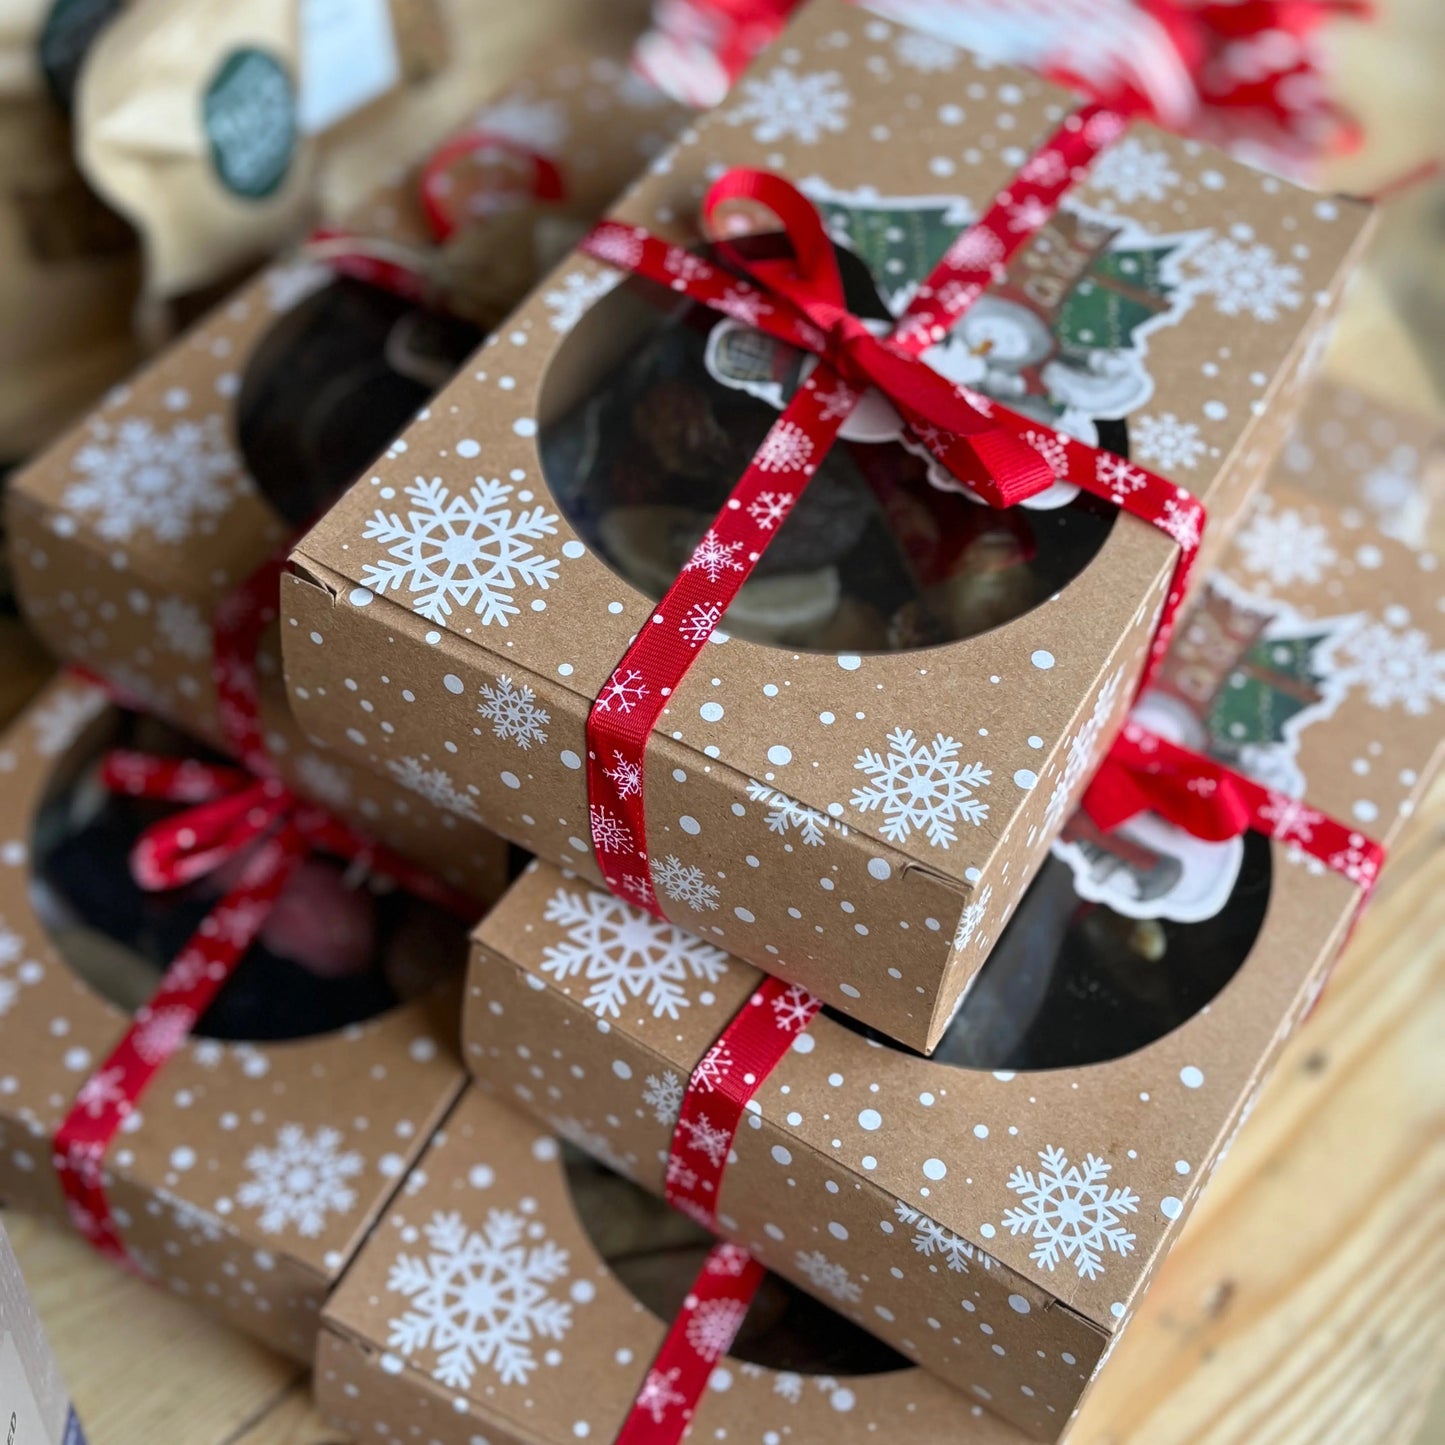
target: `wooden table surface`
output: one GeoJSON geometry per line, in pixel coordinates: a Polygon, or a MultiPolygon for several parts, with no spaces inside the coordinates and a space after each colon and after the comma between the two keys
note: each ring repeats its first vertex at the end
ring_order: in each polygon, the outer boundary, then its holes
{"type": "MultiPolygon", "coordinates": [[[[1067,1439],[1073,1445],[1435,1445],[1445,1441],[1445,1393],[1432,1396],[1445,1364],[1445,793],[1442,781],[1419,812],[1319,1009],[1291,1044],[1227,1161],[1219,1170],[1067,1439]]],[[[327,1445],[342,1438],[311,1410],[304,1372],[103,1264],[63,1231],[10,1213],[4,1219],[93,1445],[327,1445]]],[[[1343,319],[1329,363],[1334,374],[1407,404],[1440,410],[1445,359],[1445,300],[1437,273],[1445,230],[1445,197],[1438,186],[1398,203],[1343,319]]],[[[1371,125],[1371,145],[1333,175],[1340,186],[1366,190],[1422,159],[1427,137],[1445,137],[1445,89],[1437,80],[1445,47],[1445,7],[1436,0],[1385,0],[1378,31],[1339,30],[1344,81],[1371,125]]],[[[525,6],[458,0],[477,13],[486,40],[472,60],[476,93],[584,0],[532,0],[525,6]]]]}

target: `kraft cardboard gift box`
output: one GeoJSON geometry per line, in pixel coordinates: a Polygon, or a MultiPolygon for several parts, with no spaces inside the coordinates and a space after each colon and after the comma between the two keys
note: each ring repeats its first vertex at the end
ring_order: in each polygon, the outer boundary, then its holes
{"type": "Polygon", "coordinates": [[[7,1427],[6,1445],[84,1445],[84,1438],[61,1375],[4,1229],[0,1226],[0,1426],[7,1427]]]}
{"type": "MultiPolygon", "coordinates": [[[[897,417],[876,397],[831,453],[763,564],[668,705],[649,743],[647,850],[667,916],[913,1047],[931,1048],[1065,818],[1130,697],[1176,552],[1164,534],[1064,485],[1007,514],[993,514],[944,489],[899,438],[897,417]],[[959,927],[988,898],[986,924],[959,927]]],[[[588,826],[585,721],[594,698],[742,470],[799,374],[796,354],[576,255],[546,281],[396,445],[299,544],[285,591],[283,645],[293,704],[305,726],[375,772],[418,778],[459,815],[597,879],[588,826]]],[[[1313,347],[1367,229],[1366,208],[1305,193],[1201,147],[1140,127],[1118,140],[996,286],[929,355],[935,366],[1014,407],[1159,469],[1208,502],[1207,564],[1283,441],[1313,347]]],[[[844,255],[851,303],[878,317],[897,313],[951,240],[1068,113],[1068,95],[1020,72],[984,68],[957,51],[929,74],[911,68],[898,31],[829,0],[815,0],[733,91],[629,192],[614,217],[696,245],[700,197],[727,166],[768,166],[796,180],[819,205],[844,255]]]]}
{"type": "Polygon", "coordinates": [[[1281,455],[1281,474],[1340,508],[1347,526],[1367,524],[1416,549],[1438,549],[1443,540],[1439,527],[1439,503],[1445,495],[1445,418],[1404,409],[1354,387],[1323,379],[1312,389],[1296,427],[1281,455]]]}
{"type": "MultiPolygon", "coordinates": [[[[146,1276],[289,1356],[310,1358],[322,1302],[465,1079],[456,1053],[457,975],[466,951],[463,930],[438,934],[401,902],[390,908],[389,957],[415,962],[419,947],[444,975],[449,956],[455,967],[449,983],[427,969],[380,996],[403,1000],[376,1014],[344,980],[308,974],[298,994],[294,966],[245,984],[257,954],[248,955],[191,1038],[161,1068],[105,1155],[105,1190],[128,1251],[146,1276]],[[286,1013],[296,1003],[340,999],[352,1022],[309,1037],[286,1013]],[[237,1018],[265,1021],[269,1042],[234,1037],[237,1018]],[[229,991],[231,1038],[206,1034],[229,991]]],[[[91,770],[125,720],[98,685],[66,676],[53,681],[0,738],[0,1199],[10,1206],[67,1221],[68,1208],[52,1164],[52,1140],[88,1082],[98,1099],[108,1086],[100,1067],[198,919],[194,894],[140,897],[126,884],[130,838],[112,813],[96,813],[91,770]]],[[[318,888],[311,878],[300,918],[291,907],[287,937],[328,958],[336,940],[356,925],[335,884],[318,888]]],[[[368,892],[380,917],[389,893],[368,892]]]]}
{"type": "MultiPolygon", "coordinates": [[[[802,1032],[750,1102],[715,1200],[724,1231],[762,1260],[1039,1439],[1057,1435],[1244,1117],[1278,1049],[1318,995],[1362,897],[1360,883],[1300,851],[1322,813],[1389,847],[1440,762],[1445,691],[1445,626],[1434,559],[1357,525],[1282,483],[1259,499],[1222,568],[1207,581],[1138,713],[1144,722],[1277,790],[1274,833],[1206,844],[1148,815],[1104,836],[1079,814],[1068,824],[930,1059],[826,1011],[802,1032]]],[[[654,1191],[662,1192],[682,1094],[694,1069],[764,977],[753,967],[627,906],[579,876],[535,863],[476,932],[464,1030],[464,1058],[476,1079],[654,1191]]],[[[681,1164],[711,1141],[694,1133],[679,1140],[681,1164]]]]}
{"type": "MultiPolygon", "coordinates": [[[[614,1439],[647,1377],[669,1322],[703,1262],[709,1237],[623,1180],[582,1163],[566,1144],[508,1108],[467,1090],[327,1304],[313,1380],[320,1409],[339,1429],[388,1445],[424,1439],[437,1445],[561,1445],[614,1439]]],[[[795,1299],[777,1279],[765,1282],[730,1353],[717,1359],[690,1426],[689,1439],[833,1440],[845,1445],[891,1438],[900,1427],[926,1445],[1020,1445],[1020,1434],[832,1314],[795,1299]]],[[[660,1425],[676,1424],[677,1401],[670,1387],[655,1395],[660,1425]]]]}
{"type": "MultiPolygon", "coordinates": [[[[153,711],[220,745],[222,719],[210,672],[210,620],[220,604],[388,442],[482,335],[470,325],[402,302],[354,279],[340,279],[304,253],[275,263],[125,385],[11,482],[6,506],[16,587],[32,626],[58,655],[85,664],[153,711]]],[[[609,54],[563,46],[494,97],[472,119],[489,133],[555,152],[569,196],[558,217],[576,229],[580,207],[599,206],[642,164],[643,155],[682,113],[638,88],[609,54]]],[[[485,901],[504,884],[505,846],[486,831],[461,829],[455,816],[397,780],[369,778],[315,741],[286,706],[274,630],[262,644],[259,661],[268,747],[286,781],[485,901]]],[[[414,171],[380,189],[349,224],[344,248],[366,260],[373,252],[426,259],[428,234],[414,171]]],[[[464,223],[447,255],[450,276],[499,302],[498,286],[525,290],[525,274],[487,254],[464,223]]],[[[465,166],[450,172],[462,221],[476,192],[465,166]]]]}

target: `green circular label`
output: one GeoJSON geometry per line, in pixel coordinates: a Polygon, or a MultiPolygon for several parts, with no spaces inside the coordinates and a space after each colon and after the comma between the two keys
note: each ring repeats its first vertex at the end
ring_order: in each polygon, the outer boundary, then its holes
{"type": "Polygon", "coordinates": [[[45,16],[38,42],[39,64],[50,92],[59,105],[68,112],[72,109],[75,89],[82,61],[101,30],[114,18],[121,8],[121,0],[54,0],[45,16]]]}
{"type": "Polygon", "coordinates": [[[206,92],[203,104],[203,124],[211,146],[212,161],[220,181],[233,193],[251,199],[261,199],[277,191],[287,174],[297,139],[296,97],[288,71],[274,55],[253,47],[232,51],[222,63],[206,92]]]}

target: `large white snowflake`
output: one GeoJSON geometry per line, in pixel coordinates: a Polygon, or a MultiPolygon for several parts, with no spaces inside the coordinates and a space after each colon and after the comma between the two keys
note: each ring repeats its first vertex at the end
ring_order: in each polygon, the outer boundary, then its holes
{"type": "Polygon", "coordinates": [[[621,271],[605,270],[591,273],[574,270],[563,277],[559,284],[544,292],[542,298],[550,313],[550,323],[555,332],[566,333],[573,329],[592,306],[619,284],[623,278],[621,271]]]}
{"type": "Polygon", "coordinates": [[[63,492],[62,507],[65,513],[93,514],[96,534],[110,542],[128,542],[143,533],[163,542],[182,542],[198,528],[211,530],[241,492],[243,466],[229,439],[223,417],[213,414],[200,422],[182,420],[165,429],[144,418],[129,418],[114,426],[101,422],[91,423],[91,439],[75,453],[71,469],[78,477],[63,492]]]}
{"type": "Polygon", "coordinates": [[[1427,714],[1435,703],[1445,703],[1445,651],[1432,651],[1430,637],[1420,629],[1372,620],[1352,630],[1337,645],[1332,655],[1342,682],[1362,687],[1370,704],[1381,709],[1399,706],[1407,713],[1418,717],[1427,714]]]}
{"type": "Polygon", "coordinates": [[[744,79],[735,93],[740,101],[720,116],[731,125],[752,125],[754,139],[766,145],[790,138],[812,145],[823,139],[825,134],[842,132],[847,126],[846,112],[852,100],[837,71],[799,73],[785,66],[776,66],[765,75],[744,79]]]}
{"type": "Polygon", "coordinates": [[[1037,1241],[1029,1254],[1037,1265],[1052,1272],[1061,1259],[1072,1263],[1080,1277],[1093,1279],[1102,1273],[1105,1251],[1124,1256],[1133,1252],[1135,1236],[1121,1224],[1122,1216],[1138,1212],[1139,1196],[1127,1188],[1111,1188],[1106,1182],[1112,1167],[1097,1156],[1087,1154],[1083,1165],[1071,1165],[1062,1149],[1048,1147],[1038,1154],[1042,1166],[1037,1173],[1017,1165],[1008,1181],[1008,1188],[1024,1202],[1004,1212],[1003,1223],[1015,1236],[1022,1234],[1037,1241]]]}
{"type": "Polygon", "coordinates": [[[953,942],[954,949],[963,949],[969,945],[983,923],[986,916],[992,892],[992,885],[986,885],[973,901],[965,906],[961,911],[953,942]]]}
{"type": "Polygon", "coordinates": [[[1164,200],[1167,192],[1179,183],[1180,177],[1174,169],[1167,153],[1134,137],[1126,137],[1106,151],[1093,163],[1089,173],[1089,184],[1126,204],[1145,199],[1156,201],[1164,200]]]}
{"type": "Polygon", "coordinates": [[[887,735],[888,752],[864,751],[854,765],[874,780],[870,786],[855,789],[851,804],[861,812],[879,811],[883,816],[882,835],[893,843],[903,843],[915,829],[923,832],[931,845],[946,848],[957,839],[955,824],[962,821],[978,826],[987,818],[988,805],[975,796],[975,790],[990,783],[991,772],[980,762],[960,763],[960,742],[939,732],[931,744],[919,742],[911,729],[896,728],[887,735]]]}
{"type": "Polygon", "coordinates": [[[1049,830],[1056,831],[1062,824],[1065,813],[1075,800],[1076,791],[1094,771],[1104,740],[1104,729],[1112,714],[1123,679],[1123,671],[1118,671],[1107,681],[1096,699],[1090,715],[1069,742],[1064,765],[1051,793],[1045,811],[1045,824],[1049,830]]]}
{"type": "Polygon", "coordinates": [[[967,1273],[972,1262],[987,1270],[992,1268],[995,1260],[970,1242],[945,1228],[929,1216],[900,1200],[895,1203],[895,1218],[913,1230],[912,1243],[917,1253],[923,1256],[939,1258],[950,1272],[967,1273]]]}
{"type": "Polygon", "coordinates": [[[851,1278],[847,1268],[842,1264],[832,1261],[820,1251],[798,1251],[795,1258],[796,1267],[815,1289],[822,1291],[838,1302],[845,1303],[854,1303],[861,1297],[861,1286],[851,1278]]]}
{"type": "Polygon", "coordinates": [[[707,881],[701,869],[684,863],[674,855],[668,855],[664,860],[652,862],[652,874],[654,882],[671,900],[683,903],[696,912],[716,910],[719,905],[719,889],[707,881]]]}
{"type": "Polygon", "coordinates": [[[1180,420],[1172,411],[1154,415],[1145,415],[1130,420],[1130,434],[1135,452],[1141,460],[1150,461],[1167,470],[1194,469],[1208,449],[1196,424],[1180,420]]]}
{"type": "Polygon", "coordinates": [[[499,738],[513,741],[519,749],[527,750],[535,743],[540,745],[547,741],[546,727],[550,722],[549,713],[538,705],[532,688],[524,684],[515,685],[508,675],[499,675],[493,685],[484,684],[480,690],[484,701],[478,705],[478,712],[492,722],[494,735],[499,738]]]}
{"type": "Polygon", "coordinates": [[[323,1126],[310,1135],[300,1125],[288,1124],[279,1128],[274,1146],[253,1148],[244,1161],[250,1176],[239,1188],[236,1196],[240,1205],[260,1211],[259,1226],[267,1234],[278,1234],[294,1227],[301,1236],[313,1239],[322,1233],[329,1215],[349,1212],[356,1203],[356,1191],[349,1182],[362,1172],[362,1155],[342,1149],[342,1134],[333,1128],[323,1126]]]}
{"type": "Polygon", "coordinates": [[[676,1123],[680,1111],[684,1093],[683,1083],[679,1075],[671,1070],[664,1070],[656,1074],[647,1076],[642,1094],[643,1102],[652,1109],[655,1120],[660,1124],[672,1125],[676,1123]]]}
{"type": "Polygon", "coordinates": [[[1248,243],[1228,237],[1216,237],[1190,252],[1186,262],[1192,273],[1188,283],[1193,294],[1210,296],[1220,314],[1232,317],[1247,315],[1261,322],[1276,322],[1283,312],[1297,310],[1301,303],[1301,273],[1296,266],[1279,260],[1272,248],[1263,242],[1248,243]]]}
{"type": "Polygon", "coordinates": [[[550,1288],[567,1276],[569,1253],[549,1238],[540,1224],[526,1217],[533,1206],[525,1200],[519,1211],[490,1209],[481,1231],[468,1230],[459,1213],[435,1213],[424,1229],[430,1250],[423,1258],[400,1253],[389,1271],[388,1289],[410,1300],[410,1309],[389,1321],[388,1345],[408,1358],[425,1349],[435,1354],[433,1377],[451,1389],[466,1390],[480,1367],[490,1367],[503,1385],[525,1384],[538,1364],[531,1345],[541,1340],[560,1341],[572,1325],[572,1303],[556,1296],[550,1288]]]}
{"type": "Polygon", "coordinates": [[[546,904],[545,918],[568,929],[566,941],[545,949],[541,968],[561,982],[580,977],[589,985],[584,1004],[602,1017],[617,1017],[628,999],[641,999],[656,1018],[676,1019],[681,1009],[690,1006],[689,982],[717,983],[727,971],[727,954],[607,894],[596,891],[576,892],[560,887],[546,904]]]}
{"type": "Polygon", "coordinates": [[[420,795],[437,807],[473,821],[481,821],[473,797],[457,787],[450,774],[444,769],[429,766],[418,758],[408,756],[388,761],[387,768],[394,780],[407,789],[420,795]]]}
{"type": "Polygon", "coordinates": [[[515,488],[499,479],[477,479],[465,494],[454,496],[440,478],[419,478],[405,490],[412,505],[404,515],[377,510],[365,526],[364,537],[387,548],[387,559],[363,564],[361,581],[376,593],[409,592],[414,610],[433,622],[444,623],[456,606],[473,610],[484,625],[508,626],[509,618],[521,612],[513,593],[526,586],[545,590],[557,576],[558,560],[541,556],[532,544],[556,533],[557,517],[540,505],[514,509],[507,503],[515,488]]]}
{"type": "Polygon", "coordinates": [[[930,74],[951,71],[957,63],[960,53],[958,48],[946,41],[912,29],[906,29],[899,36],[893,46],[895,56],[899,62],[921,73],[930,74]]]}
{"type": "Polygon", "coordinates": [[[766,825],[774,834],[785,835],[790,832],[796,832],[801,842],[808,846],[821,846],[830,830],[846,836],[848,830],[845,825],[823,812],[803,804],[783,793],[751,779],[747,786],[749,798],[767,807],[766,825]]]}
{"type": "Polygon", "coordinates": [[[154,610],[157,635],[168,650],[190,661],[200,661],[210,657],[212,650],[212,634],[209,626],[197,607],[181,598],[172,596],[161,599],[154,610]]]}
{"type": "Polygon", "coordinates": [[[1268,510],[1262,507],[1256,510],[1249,523],[1238,536],[1237,545],[1245,571],[1263,578],[1276,587],[1287,587],[1296,583],[1317,584],[1339,557],[1330,542],[1328,530],[1323,524],[1310,521],[1297,509],[1268,510]]]}

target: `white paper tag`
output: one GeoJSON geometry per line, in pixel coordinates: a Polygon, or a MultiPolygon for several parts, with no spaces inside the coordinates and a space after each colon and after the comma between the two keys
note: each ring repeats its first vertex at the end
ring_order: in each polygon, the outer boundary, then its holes
{"type": "Polygon", "coordinates": [[[401,65],[388,0],[301,0],[299,13],[301,66],[300,123],[303,130],[314,134],[330,128],[396,86],[401,80],[401,65]]]}
{"type": "Polygon", "coordinates": [[[44,1427],[40,1406],[34,1394],[16,1346],[14,1336],[7,1330],[0,1334],[0,1445],[52,1445],[51,1438],[44,1427]]]}

